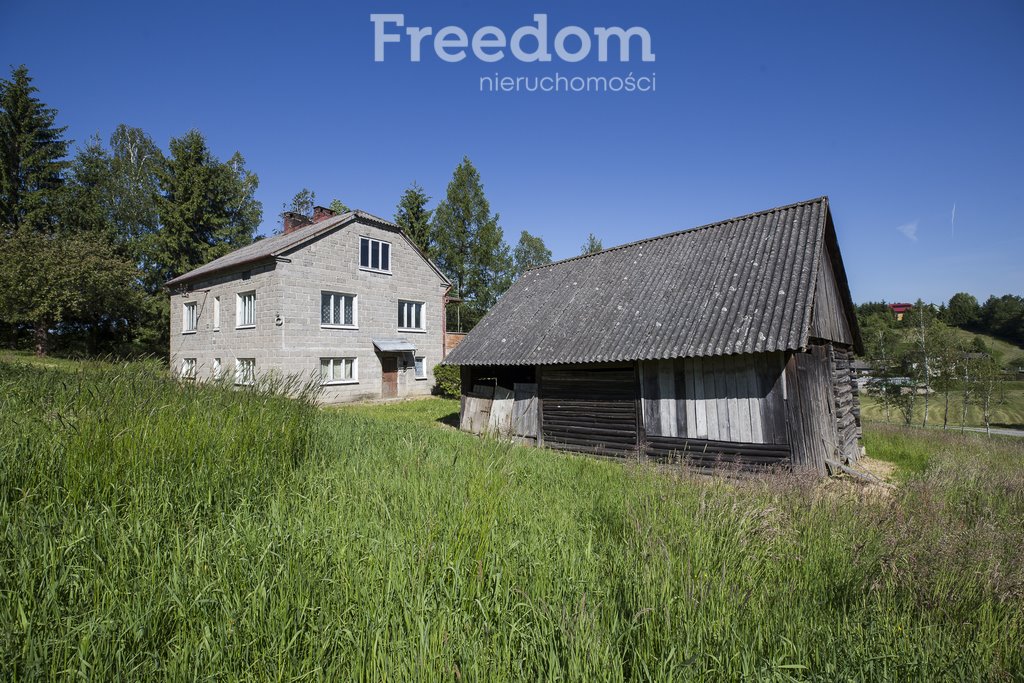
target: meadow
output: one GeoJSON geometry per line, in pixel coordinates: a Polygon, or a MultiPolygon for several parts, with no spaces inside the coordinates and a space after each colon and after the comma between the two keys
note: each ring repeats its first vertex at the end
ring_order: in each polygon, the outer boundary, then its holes
{"type": "MultiPolygon", "coordinates": [[[[1024,381],[1003,381],[993,398],[990,410],[992,427],[1006,427],[1024,430],[1024,381]]],[[[886,422],[886,411],[884,406],[875,396],[861,394],[862,415],[866,421],[886,422]]],[[[930,427],[942,427],[945,408],[945,397],[939,392],[930,397],[928,412],[928,423],[930,427]]],[[[962,394],[954,393],[950,395],[948,418],[948,429],[958,430],[961,422],[963,403],[962,394]]],[[[985,425],[983,407],[977,403],[976,399],[970,399],[964,426],[983,428],[985,425]]],[[[924,399],[920,396],[916,403],[914,413],[914,425],[921,425],[924,415],[924,399]]],[[[893,406],[889,411],[889,424],[899,423],[903,420],[900,411],[893,406]]]]}
{"type": "Polygon", "coordinates": [[[252,390],[175,383],[157,364],[80,363],[48,367],[0,361],[0,677],[5,679],[544,680],[1008,680],[1024,678],[1024,441],[870,426],[865,437],[870,454],[895,466],[893,487],[776,476],[735,479],[615,463],[471,437],[447,426],[458,403],[441,399],[319,410],[306,397],[283,399],[274,383],[252,390]]]}

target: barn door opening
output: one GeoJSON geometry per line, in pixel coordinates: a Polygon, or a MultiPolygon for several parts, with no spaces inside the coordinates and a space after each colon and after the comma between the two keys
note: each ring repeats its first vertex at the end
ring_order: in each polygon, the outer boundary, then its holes
{"type": "Polygon", "coordinates": [[[392,355],[381,356],[382,372],[382,398],[394,398],[398,396],[398,360],[396,356],[392,355]]]}

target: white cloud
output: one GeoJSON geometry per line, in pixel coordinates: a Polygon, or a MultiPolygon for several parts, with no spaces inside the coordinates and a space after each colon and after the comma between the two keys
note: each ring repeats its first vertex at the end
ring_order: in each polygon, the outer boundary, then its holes
{"type": "Polygon", "coordinates": [[[918,221],[913,221],[913,222],[904,224],[897,227],[896,230],[898,231],[910,240],[915,242],[919,239],[917,237],[918,221]]]}

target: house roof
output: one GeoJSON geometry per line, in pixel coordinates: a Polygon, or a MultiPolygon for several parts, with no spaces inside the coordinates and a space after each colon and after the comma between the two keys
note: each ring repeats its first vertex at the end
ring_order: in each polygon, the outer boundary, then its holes
{"type": "Polygon", "coordinates": [[[258,240],[166,282],[165,286],[180,284],[219,272],[276,258],[296,249],[323,235],[353,223],[366,224],[398,233],[423,257],[446,284],[452,284],[443,273],[402,231],[400,227],[384,219],[360,210],[353,210],[294,230],[258,240]]]}
{"type": "MultiPolygon", "coordinates": [[[[630,361],[777,351],[803,348],[808,342],[817,275],[829,230],[834,238],[827,196],[687,230],[658,236],[529,270],[501,297],[498,303],[445,359],[447,365],[533,365],[630,361]]],[[[858,347],[860,340],[844,270],[836,248],[833,268],[858,347]]]]}

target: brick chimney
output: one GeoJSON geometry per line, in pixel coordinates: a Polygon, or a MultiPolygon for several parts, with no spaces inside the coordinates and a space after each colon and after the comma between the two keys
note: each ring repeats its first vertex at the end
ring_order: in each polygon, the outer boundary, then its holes
{"type": "Polygon", "coordinates": [[[313,216],[312,220],[314,223],[331,218],[337,215],[336,212],[328,208],[321,206],[315,206],[313,210],[313,216]]]}
{"type": "Polygon", "coordinates": [[[313,221],[300,213],[287,211],[282,214],[284,221],[284,234],[290,233],[302,227],[312,224],[313,221]]]}

